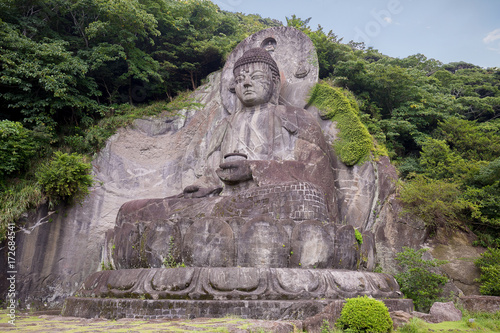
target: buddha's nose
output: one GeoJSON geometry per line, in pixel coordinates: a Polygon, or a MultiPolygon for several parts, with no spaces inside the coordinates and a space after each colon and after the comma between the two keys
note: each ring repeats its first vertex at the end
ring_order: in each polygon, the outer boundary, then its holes
{"type": "Polygon", "coordinates": [[[243,82],[244,87],[251,86],[251,81],[250,77],[246,77],[243,82]]]}

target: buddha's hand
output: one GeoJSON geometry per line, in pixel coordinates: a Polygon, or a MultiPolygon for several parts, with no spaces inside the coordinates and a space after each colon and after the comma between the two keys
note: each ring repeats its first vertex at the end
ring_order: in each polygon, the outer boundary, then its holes
{"type": "Polygon", "coordinates": [[[220,164],[219,169],[215,170],[218,176],[224,183],[231,184],[236,184],[242,182],[247,181],[252,179],[251,163],[247,160],[238,160],[220,164]]]}
{"type": "Polygon", "coordinates": [[[178,196],[178,197],[189,198],[198,198],[209,197],[218,196],[221,191],[222,191],[222,187],[201,187],[197,185],[190,185],[185,188],[184,187],[183,193],[178,196]]]}

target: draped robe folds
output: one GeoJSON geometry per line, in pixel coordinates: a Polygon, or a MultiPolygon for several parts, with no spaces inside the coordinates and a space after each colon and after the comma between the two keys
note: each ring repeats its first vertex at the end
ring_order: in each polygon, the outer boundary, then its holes
{"type": "Polygon", "coordinates": [[[296,125],[290,122],[284,121],[282,108],[278,108],[273,105],[265,104],[256,106],[232,115],[227,123],[226,132],[221,147],[223,155],[236,152],[246,154],[249,160],[294,160],[293,152],[296,139],[294,135],[297,130],[296,125]]]}
{"type": "Polygon", "coordinates": [[[318,123],[308,111],[295,107],[280,105],[274,105],[268,103],[244,109],[226,118],[217,130],[209,150],[209,156],[218,151],[220,158],[219,164],[224,162],[223,156],[230,153],[238,153],[247,155],[247,159],[251,165],[253,180],[257,186],[276,184],[297,181],[307,181],[322,191],[328,203],[331,219],[335,220],[337,216],[334,188],[334,174],[331,161],[332,151],[326,140],[318,123]]]}

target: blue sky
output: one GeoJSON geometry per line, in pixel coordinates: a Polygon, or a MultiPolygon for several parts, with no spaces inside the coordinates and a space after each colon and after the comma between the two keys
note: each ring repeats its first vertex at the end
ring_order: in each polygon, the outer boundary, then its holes
{"type": "Polygon", "coordinates": [[[310,26],[315,30],[319,23],[327,33],[330,29],[346,43],[351,40],[365,42],[366,46],[371,46],[389,56],[403,58],[420,52],[428,58],[433,58],[444,63],[463,61],[483,67],[500,67],[500,0],[337,0],[210,0],[224,10],[249,14],[258,14],[264,17],[274,18],[286,24],[286,18],[294,14],[303,19],[311,17],[310,26]]]}

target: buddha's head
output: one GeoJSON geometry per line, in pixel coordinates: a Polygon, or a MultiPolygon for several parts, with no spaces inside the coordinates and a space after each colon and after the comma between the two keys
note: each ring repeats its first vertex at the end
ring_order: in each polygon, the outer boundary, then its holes
{"type": "Polygon", "coordinates": [[[261,48],[255,48],[247,51],[236,61],[233,72],[235,80],[235,91],[237,96],[245,107],[249,107],[268,103],[277,104],[279,95],[280,79],[279,69],[275,61],[267,51],[261,48]]]}

